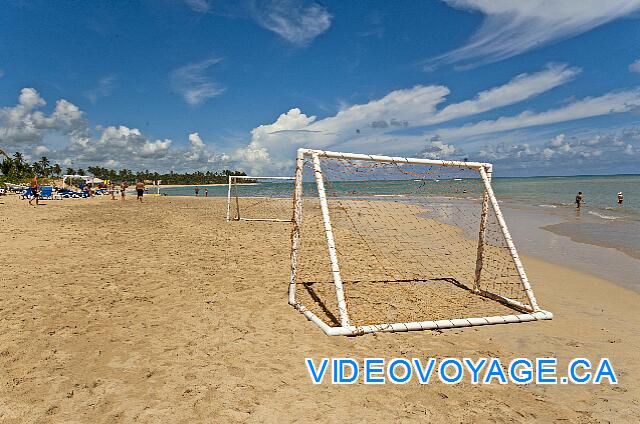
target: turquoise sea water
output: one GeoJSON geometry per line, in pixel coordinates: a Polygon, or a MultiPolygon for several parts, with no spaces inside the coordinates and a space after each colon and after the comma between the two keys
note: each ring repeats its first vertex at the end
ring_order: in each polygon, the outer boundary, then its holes
{"type": "MultiPolygon", "coordinates": [[[[640,175],[613,176],[536,177],[516,178],[493,178],[493,188],[502,207],[555,217],[554,224],[542,227],[557,234],[569,237],[574,241],[613,248],[640,260],[640,175]],[[579,190],[584,194],[584,204],[579,212],[575,207],[575,197],[579,190]],[[617,204],[617,194],[621,190],[624,194],[624,202],[621,206],[617,204]]],[[[411,180],[393,181],[389,180],[367,181],[345,181],[327,184],[330,195],[389,196],[409,195],[413,191],[428,191],[434,195],[479,198],[482,188],[478,181],[464,179],[460,181],[411,180]]],[[[262,182],[257,184],[243,186],[241,190],[242,196],[291,197],[293,182],[262,182]]],[[[161,189],[161,193],[169,195],[190,196],[195,195],[192,187],[161,189]]],[[[200,186],[200,197],[204,192],[204,187],[208,188],[210,197],[227,196],[227,186],[200,186]]],[[[305,196],[314,196],[315,183],[304,183],[305,196]]]]}

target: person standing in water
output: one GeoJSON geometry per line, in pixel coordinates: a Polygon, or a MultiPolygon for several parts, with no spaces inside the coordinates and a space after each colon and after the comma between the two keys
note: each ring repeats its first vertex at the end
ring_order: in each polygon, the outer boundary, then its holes
{"type": "Polygon", "coordinates": [[[577,210],[581,208],[581,204],[584,203],[584,197],[582,193],[583,192],[578,192],[578,193],[575,199],[576,206],[577,210]]]}
{"type": "Polygon", "coordinates": [[[199,187],[196,186],[194,190],[195,192],[195,196],[198,197],[199,195],[199,189],[200,191],[199,187]]]}
{"type": "Polygon", "coordinates": [[[622,192],[618,192],[617,197],[617,201],[618,205],[622,205],[624,200],[624,197],[622,192]]]}
{"type": "Polygon", "coordinates": [[[205,198],[209,197],[208,196],[208,188],[205,188],[204,193],[205,191],[205,198]]]}

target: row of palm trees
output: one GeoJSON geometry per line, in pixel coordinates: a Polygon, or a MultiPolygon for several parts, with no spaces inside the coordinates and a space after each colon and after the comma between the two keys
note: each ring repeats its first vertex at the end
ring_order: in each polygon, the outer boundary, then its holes
{"type": "Polygon", "coordinates": [[[4,151],[0,150],[0,154],[3,158],[0,164],[0,173],[9,179],[19,181],[36,176],[42,177],[59,176],[62,174],[62,169],[58,163],[52,165],[49,159],[44,155],[41,159],[31,164],[25,160],[21,152],[15,152],[10,158],[4,151]]]}
{"type": "MultiPolygon", "coordinates": [[[[206,184],[227,183],[229,175],[247,175],[243,172],[227,170],[216,172],[208,171],[204,172],[200,171],[180,173],[171,172],[162,174],[148,170],[135,172],[128,169],[122,169],[118,171],[98,166],[89,166],[87,170],[89,174],[102,179],[107,179],[112,181],[159,180],[164,184],[206,184]]],[[[34,176],[43,177],[60,177],[63,171],[59,164],[52,164],[48,158],[44,156],[39,160],[30,164],[24,158],[21,152],[16,152],[10,157],[0,149],[0,157],[5,157],[0,163],[0,174],[4,175],[1,179],[16,183],[24,182],[34,176]]],[[[86,175],[85,170],[81,169],[66,168],[65,175],[86,175]]]]}

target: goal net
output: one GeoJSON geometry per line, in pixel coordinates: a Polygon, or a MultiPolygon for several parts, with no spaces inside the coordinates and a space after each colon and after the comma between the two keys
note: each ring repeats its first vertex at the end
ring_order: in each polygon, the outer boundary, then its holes
{"type": "Polygon", "coordinates": [[[294,177],[246,176],[238,176],[230,175],[228,182],[227,211],[226,221],[259,221],[292,222],[292,197],[294,186],[294,177]]]}
{"type": "Polygon", "coordinates": [[[491,185],[492,165],[483,163],[446,161],[351,154],[299,149],[296,166],[289,302],[329,335],[355,335],[380,331],[402,331],[445,328],[551,319],[552,313],[540,309],[505,223],[491,185]]]}

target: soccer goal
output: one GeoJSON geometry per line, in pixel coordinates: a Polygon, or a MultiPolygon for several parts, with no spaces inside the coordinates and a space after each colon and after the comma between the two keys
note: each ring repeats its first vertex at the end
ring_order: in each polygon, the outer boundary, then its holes
{"type": "Polygon", "coordinates": [[[551,319],[553,315],[539,307],[507,227],[491,185],[492,165],[487,163],[435,160],[330,152],[300,148],[297,155],[295,179],[289,303],[329,335],[357,335],[382,331],[393,332],[474,326],[551,319]]]}
{"type": "Polygon", "coordinates": [[[226,221],[257,221],[292,222],[292,197],[294,185],[294,177],[250,176],[242,176],[230,175],[228,181],[227,212],[226,221]]]}

